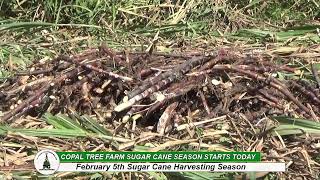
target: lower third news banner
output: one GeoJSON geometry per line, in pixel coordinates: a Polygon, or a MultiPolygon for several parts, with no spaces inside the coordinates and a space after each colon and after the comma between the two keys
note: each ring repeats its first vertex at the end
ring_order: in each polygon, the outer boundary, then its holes
{"type": "Polygon", "coordinates": [[[100,172],[104,171],[117,172],[146,172],[154,171],[169,172],[186,171],[227,172],[285,172],[285,163],[267,162],[261,162],[261,156],[259,152],[186,152],[182,151],[178,152],[56,152],[49,150],[43,150],[38,152],[34,160],[35,168],[42,174],[49,175],[58,172],[72,171],[87,172],[100,172]]]}

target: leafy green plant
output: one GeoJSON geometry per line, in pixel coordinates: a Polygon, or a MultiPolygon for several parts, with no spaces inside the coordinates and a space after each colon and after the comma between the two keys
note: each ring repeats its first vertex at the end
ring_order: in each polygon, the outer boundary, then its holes
{"type": "Polygon", "coordinates": [[[276,128],[274,129],[273,134],[276,135],[276,133],[280,135],[302,134],[305,133],[316,134],[320,134],[320,123],[310,120],[300,119],[283,116],[278,116],[271,118],[279,122],[281,124],[276,128]]]}
{"type": "Polygon", "coordinates": [[[85,137],[94,138],[98,138],[106,140],[118,140],[122,142],[126,142],[128,140],[120,138],[112,137],[111,133],[96,122],[93,119],[86,116],[80,117],[82,122],[86,122],[82,125],[74,119],[72,119],[65,115],[59,114],[55,116],[51,115],[50,113],[46,113],[43,118],[46,122],[54,127],[53,129],[34,129],[14,128],[4,125],[0,126],[0,135],[6,135],[7,133],[18,134],[23,134],[28,136],[43,137],[49,137],[70,138],[85,137]]]}

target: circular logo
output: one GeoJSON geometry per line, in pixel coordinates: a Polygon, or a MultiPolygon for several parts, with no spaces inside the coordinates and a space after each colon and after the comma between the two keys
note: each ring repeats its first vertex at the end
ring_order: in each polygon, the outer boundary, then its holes
{"type": "Polygon", "coordinates": [[[42,150],[37,153],[35,157],[34,162],[35,167],[38,172],[44,175],[50,175],[54,173],[58,170],[60,163],[58,155],[53,151],[51,150],[42,150]]]}

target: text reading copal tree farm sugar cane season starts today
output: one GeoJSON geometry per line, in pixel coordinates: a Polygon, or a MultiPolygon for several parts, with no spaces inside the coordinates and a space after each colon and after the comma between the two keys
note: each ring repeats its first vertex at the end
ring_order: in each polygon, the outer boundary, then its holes
{"type": "Polygon", "coordinates": [[[196,162],[213,162],[211,161],[220,162],[256,162],[260,161],[260,153],[256,152],[57,152],[61,162],[196,162]]]}

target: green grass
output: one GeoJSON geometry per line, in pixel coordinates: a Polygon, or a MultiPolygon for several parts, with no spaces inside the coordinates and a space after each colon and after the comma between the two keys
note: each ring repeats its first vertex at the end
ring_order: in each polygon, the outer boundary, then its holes
{"type": "MultiPolygon", "coordinates": [[[[304,20],[313,20],[319,16],[319,4],[314,1],[302,0],[298,2],[292,0],[284,2],[276,0],[265,2],[260,0],[248,1],[194,1],[172,1],[171,5],[165,1],[155,0],[150,2],[143,0],[134,1],[80,0],[71,0],[67,1],[57,0],[50,0],[46,1],[34,0],[27,1],[1,0],[0,5],[0,32],[4,41],[0,42],[0,63],[4,64],[8,62],[9,57],[13,56],[13,63],[20,67],[25,67],[26,63],[43,58],[47,56],[51,57],[56,54],[77,51],[77,48],[70,49],[66,47],[86,47],[95,45],[102,41],[106,41],[113,46],[123,46],[148,44],[159,31],[160,43],[164,43],[195,38],[205,39],[226,38],[233,40],[247,41],[251,43],[257,42],[282,42],[294,38],[306,41],[319,42],[319,36],[314,32],[318,26],[303,26],[298,29],[287,30],[294,24],[298,25],[304,20]],[[65,43],[65,46],[61,46],[60,42],[76,39],[80,37],[91,37],[86,40],[80,40],[73,43],[65,43]],[[44,48],[39,45],[52,42],[52,47],[44,48]]],[[[6,67],[2,67],[0,77],[6,77],[8,72],[6,67]]]]}
{"type": "Polygon", "coordinates": [[[306,133],[311,134],[315,134],[319,135],[320,133],[320,123],[310,120],[293,118],[282,116],[278,116],[280,117],[274,117],[272,118],[280,123],[280,125],[274,130],[273,134],[276,135],[278,134],[282,136],[285,135],[300,134],[304,134],[306,133]]]}

